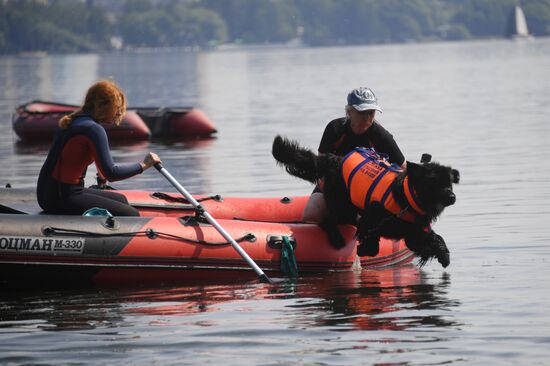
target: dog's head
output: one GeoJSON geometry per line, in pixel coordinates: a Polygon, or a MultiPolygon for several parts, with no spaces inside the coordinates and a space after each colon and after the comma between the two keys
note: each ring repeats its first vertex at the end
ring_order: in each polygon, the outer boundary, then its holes
{"type": "Polygon", "coordinates": [[[453,191],[452,185],[458,183],[460,178],[458,170],[435,163],[428,163],[418,164],[411,162],[407,162],[407,174],[411,183],[415,190],[422,207],[429,215],[435,218],[442,212],[445,207],[452,205],[456,202],[456,197],[453,191]]]}

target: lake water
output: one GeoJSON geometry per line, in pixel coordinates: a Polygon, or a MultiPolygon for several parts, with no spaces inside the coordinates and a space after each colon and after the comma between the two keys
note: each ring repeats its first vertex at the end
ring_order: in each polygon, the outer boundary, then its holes
{"type": "MultiPolygon", "coordinates": [[[[126,90],[130,106],[194,106],[203,110],[220,129],[215,139],[180,143],[147,142],[113,147],[115,161],[139,161],[148,150],[158,152],[167,168],[190,192],[248,196],[297,195],[310,193],[311,186],[282,172],[269,153],[274,135],[282,133],[316,149],[326,122],[343,114],[347,91],[358,86],[369,86],[376,92],[384,111],[377,119],[392,132],[409,161],[418,161],[423,152],[430,152],[436,160],[460,170],[462,182],[456,187],[457,203],[449,208],[433,228],[445,238],[451,251],[451,264],[446,270],[432,262],[420,270],[413,265],[387,270],[308,276],[275,287],[254,282],[228,283],[222,279],[179,287],[4,291],[0,296],[0,364],[173,365],[192,364],[255,365],[331,365],[548,364],[550,355],[550,170],[550,39],[537,39],[531,42],[494,41],[329,48],[252,49],[196,53],[172,51],[151,53],[53,56],[34,58],[0,56],[0,161],[3,169],[0,184],[32,188],[48,147],[22,144],[11,131],[11,113],[17,105],[36,98],[79,104],[88,86],[99,78],[112,77],[126,90]]],[[[121,189],[175,190],[153,168],[138,177],[114,184],[121,189]]],[[[94,173],[92,168],[87,175],[92,185],[94,173]]]]}

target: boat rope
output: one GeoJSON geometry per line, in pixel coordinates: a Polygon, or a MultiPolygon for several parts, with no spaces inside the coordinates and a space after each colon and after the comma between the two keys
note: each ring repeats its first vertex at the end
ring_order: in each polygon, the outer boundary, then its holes
{"type": "Polygon", "coordinates": [[[230,219],[238,221],[251,222],[272,223],[295,224],[305,224],[309,223],[302,220],[262,220],[246,218],[237,217],[233,217],[230,219]]]}
{"type": "MultiPolygon", "coordinates": [[[[191,203],[188,200],[183,197],[178,197],[172,196],[168,194],[160,192],[155,192],[150,196],[157,198],[165,200],[171,202],[187,203],[187,204],[191,203]]],[[[214,200],[218,202],[222,202],[223,198],[218,194],[197,199],[195,200],[199,202],[207,200],[214,200]]]]}
{"type": "MultiPolygon", "coordinates": [[[[28,109],[28,105],[24,105],[17,108],[17,113],[22,117],[26,118],[30,116],[33,116],[34,118],[41,119],[46,117],[55,118],[60,118],[73,112],[71,111],[35,111],[28,109]]],[[[28,104],[32,104],[32,101],[31,103],[28,104]]]]}
{"type": "Polygon", "coordinates": [[[74,105],[63,103],[56,103],[44,102],[40,100],[34,100],[24,104],[17,107],[16,110],[21,115],[25,114],[30,115],[54,115],[58,114],[63,115],[69,114],[73,112],[72,110],[60,111],[56,110],[50,111],[41,111],[33,110],[29,109],[29,106],[36,103],[41,104],[48,104],[57,106],[74,108],[76,111],[79,107],[74,105]]]}
{"type": "Polygon", "coordinates": [[[288,236],[282,236],[281,249],[280,268],[282,273],[288,276],[293,277],[298,276],[298,267],[294,252],[296,241],[288,236]]]}
{"type": "Polygon", "coordinates": [[[56,120],[57,120],[71,113],[72,112],[56,112],[58,111],[47,112],[25,111],[21,111],[23,112],[18,112],[19,116],[26,119],[30,117],[31,117],[35,120],[41,120],[46,118],[50,118],[56,120]]]}
{"type": "MultiPolygon", "coordinates": [[[[227,241],[221,242],[214,242],[190,238],[176,235],[168,233],[160,232],[150,228],[143,231],[138,231],[119,233],[99,233],[81,230],[60,228],[56,227],[43,227],[43,233],[47,236],[72,234],[73,235],[86,235],[92,237],[97,237],[101,238],[110,237],[143,237],[145,236],[151,239],[162,238],[168,238],[197,244],[217,246],[231,245],[231,243],[227,241]]],[[[256,241],[256,236],[252,233],[248,233],[238,238],[234,241],[241,242],[245,241],[252,242],[256,241]]]]}

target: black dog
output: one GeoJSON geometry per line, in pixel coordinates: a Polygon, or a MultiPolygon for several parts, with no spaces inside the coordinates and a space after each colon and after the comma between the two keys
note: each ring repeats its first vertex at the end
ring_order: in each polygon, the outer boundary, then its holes
{"type": "Polygon", "coordinates": [[[451,185],[459,182],[459,171],[434,163],[417,164],[408,161],[406,171],[390,164],[372,149],[356,149],[344,158],[333,154],[315,154],[310,150],[303,148],[295,141],[278,136],[274,139],[272,151],[273,156],[290,174],[314,183],[322,182],[324,195],[330,215],[321,225],[327,232],[332,244],[338,248],[345,245],[336,225],[340,223],[350,223],[356,225],[359,244],[357,251],[359,256],[375,256],[379,250],[379,240],[381,236],[394,239],[405,239],[407,247],[420,258],[420,267],[431,259],[436,257],[444,268],[450,263],[449,252],[443,239],[431,229],[431,225],[442,212],[444,208],[455,203],[456,198],[451,185]]]}

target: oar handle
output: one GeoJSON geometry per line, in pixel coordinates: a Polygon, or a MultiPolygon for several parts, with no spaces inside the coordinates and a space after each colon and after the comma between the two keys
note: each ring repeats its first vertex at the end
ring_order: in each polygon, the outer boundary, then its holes
{"type": "Polygon", "coordinates": [[[195,208],[200,210],[202,214],[210,224],[214,226],[222,236],[226,239],[257,274],[262,282],[273,283],[271,280],[243,249],[217,221],[194,199],[184,187],[180,185],[178,181],[163,167],[161,163],[154,164],[154,166],[195,208]]]}

